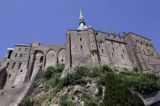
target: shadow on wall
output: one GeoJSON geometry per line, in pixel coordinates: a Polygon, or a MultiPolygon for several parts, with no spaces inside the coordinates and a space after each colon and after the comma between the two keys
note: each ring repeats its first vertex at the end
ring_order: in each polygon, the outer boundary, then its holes
{"type": "Polygon", "coordinates": [[[6,68],[5,68],[1,70],[0,73],[0,90],[3,89],[7,80],[7,75],[8,75],[6,71],[6,68]]]}

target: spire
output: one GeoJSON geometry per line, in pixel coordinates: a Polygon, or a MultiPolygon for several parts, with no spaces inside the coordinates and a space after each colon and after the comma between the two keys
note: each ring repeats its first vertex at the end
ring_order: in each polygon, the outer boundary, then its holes
{"type": "Polygon", "coordinates": [[[80,7],[80,12],[79,21],[79,25],[78,30],[84,30],[88,28],[89,27],[85,26],[85,22],[82,12],[81,8],[80,7]]]}
{"type": "Polygon", "coordinates": [[[83,16],[81,8],[80,9],[80,15],[79,19],[83,19],[83,16]]]}

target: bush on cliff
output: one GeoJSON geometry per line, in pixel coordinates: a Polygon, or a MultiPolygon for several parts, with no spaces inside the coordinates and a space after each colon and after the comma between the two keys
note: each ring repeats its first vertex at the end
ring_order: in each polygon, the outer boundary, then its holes
{"type": "Polygon", "coordinates": [[[142,101],[138,95],[132,92],[131,91],[128,87],[126,83],[122,82],[120,84],[118,77],[117,79],[117,75],[116,74],[112,72],[108,72],[106,75],[105,82],[106,83],[105,88],[105,95],[103,100],[103,104],[102,102],[101,106],[144,106],[143,102],[142,101]]]}

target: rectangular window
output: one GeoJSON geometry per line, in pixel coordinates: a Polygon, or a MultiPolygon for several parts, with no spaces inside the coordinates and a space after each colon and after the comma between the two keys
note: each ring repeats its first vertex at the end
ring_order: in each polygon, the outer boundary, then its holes
{"type": "Polygon", "coordinates": [[[81,45],[80,47],[82,51],[83,47],[83,46],[81,45]]]}
{"type": "Polygon", "coordinates": [[[12,66],[12,69],[14,69],[16,63],[14,62],[12,66]]]}
{"type": "Polygon", "coordinates": [[[23,63],[19,63],[18,69],[20,69],[22,64],[23,63]]]}

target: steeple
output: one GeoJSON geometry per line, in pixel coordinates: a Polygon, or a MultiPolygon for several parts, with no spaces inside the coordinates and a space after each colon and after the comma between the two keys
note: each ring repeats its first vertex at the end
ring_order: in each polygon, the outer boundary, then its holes
{"type": "Polygon", "coordinates": [[[79,30],[84,30],[88,28],[89,27],[85,26],[85,22],[82,12],[81,8],[80,10],[79,23],[78,31],[79,30]]]}

